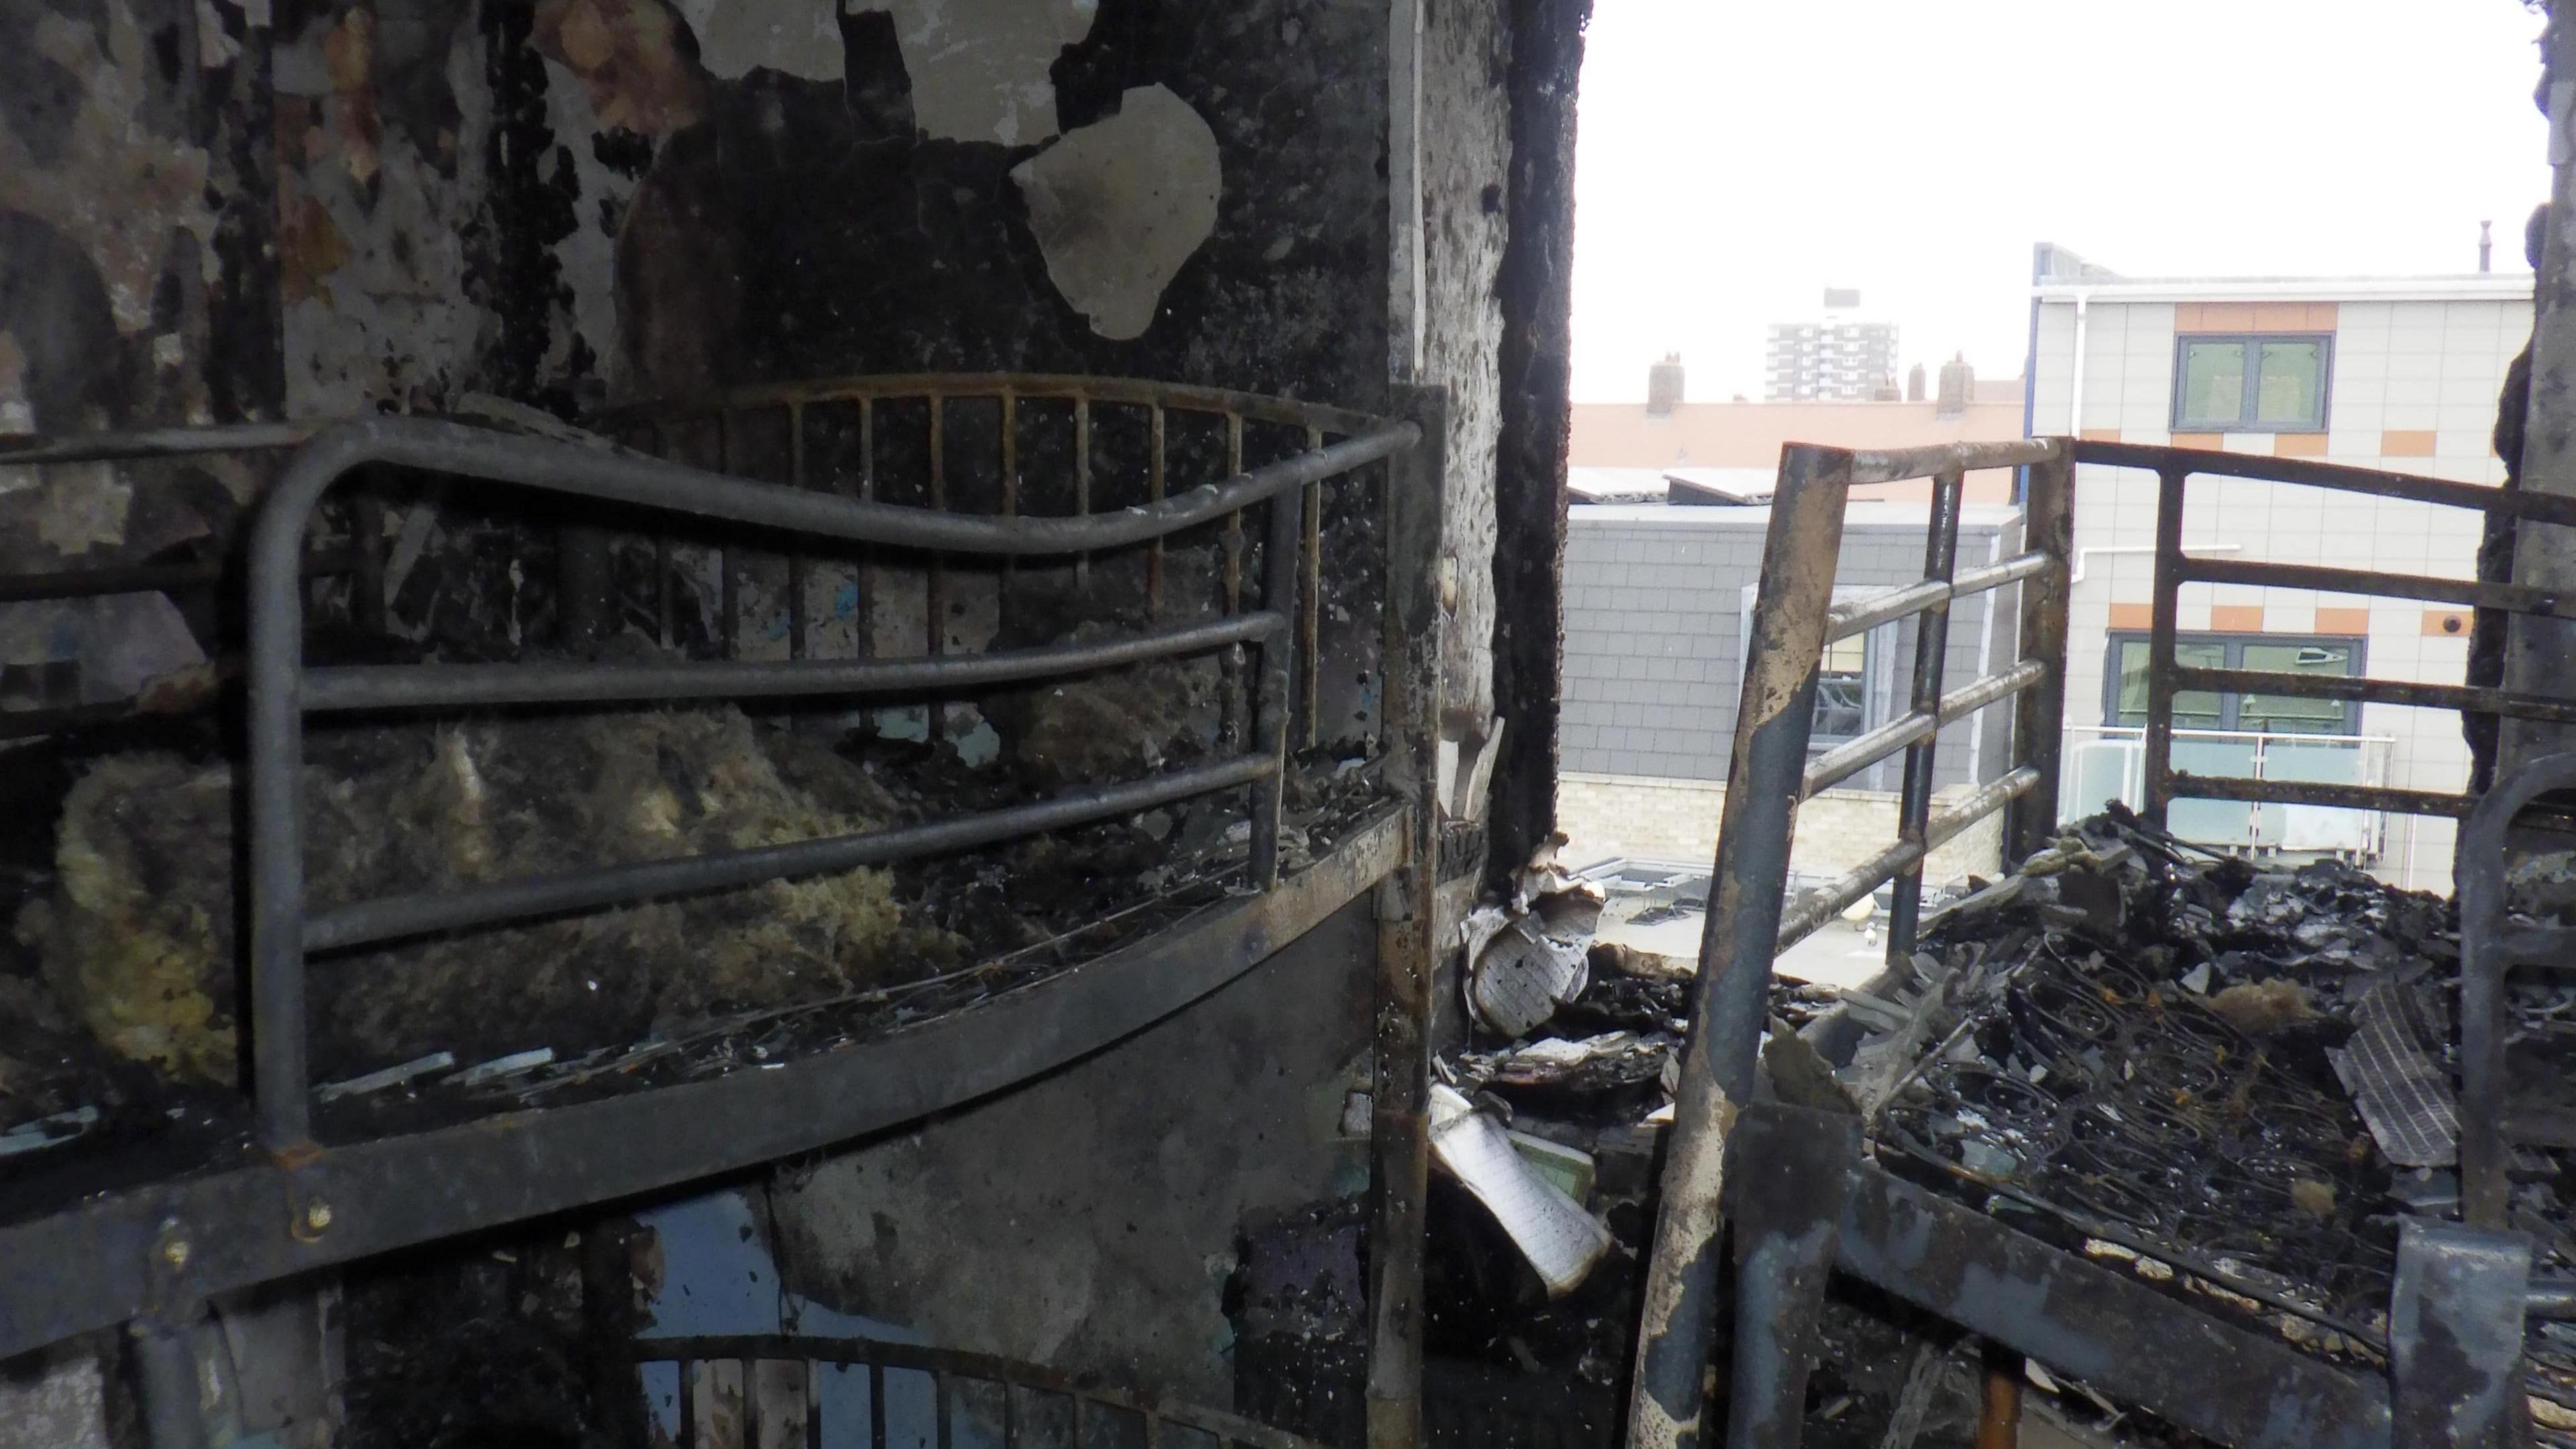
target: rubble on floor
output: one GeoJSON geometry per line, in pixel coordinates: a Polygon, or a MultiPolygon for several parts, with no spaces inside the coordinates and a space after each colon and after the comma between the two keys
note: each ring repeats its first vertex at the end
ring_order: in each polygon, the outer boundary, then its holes
{"type": "MultiPolygon", "coordinates": [[[[2408,1213],[2456,1214],[2458,916],[2449,901],[2393,888],[2339,861],[2266,865],[2201,852],[2118,812],[2077,824],[2012,877],[1973,889],[1928,918],[1911,963],[1857,989],[1774,981],[1762,1089],[1783,1099],[1862,1112],[1878,1163],[2197,1304],[2365,1372],[2382,1370],[2398,1225],[2408,1213]],[[1835,1038],[1858,1046],[1836,1067],[1813,1048],[1835,1038]]],[[[1481,1006],[1474,969],[1465,983],[1474,1037],[1437,1063],[1446,1083],[1509,1132],[1535,1173],[1578,1159],[1593,1170],[1561,1177],[1610,1238],[1586,1280],[1569,1291],[1545,1277],[1477,1195],[1436,1181],[1431,1281],[1435,1348],[1600,1389],[1622,1383],[1675,1059],[1687,1033],[1693,963],[1598,941],[1562,996],[1520,1000],[1533,1025],[1481,1006]]],[[[1810,1391],[1810,1440],[1876,1443],[1906,1396],[1906,1351],[1957,1380],[1957,1333],[1844,1285],[1827,1314],[1828,1352],[1810,1391]]],[[[2576,1091],[2576,989],[2539,972],[2512,982],[2508,1069],[2517,1095],[2553,1102],[2576,1091]]],[[[2512,1219],[2536,1241],[2535,1278],[2562,1278],[2576,1267],[2569,1154],[2519,1148],[2512,1219]]],[[[2534,1320],[2527,1331],[2532,1418],[2546,1443],[2576,1443],[2576,1325],[2534,1320]]],[[[1472,959],[1489,970],[1559,962],[1579,934],[1553,933],[1529,892],[1483,914],[1472,959]]],[[[2071,1428],[2160,1443],[2169,1432],[2037,1364],[2031,1400],[2071,1428]]],[[[2576,858],[2553,857],[2515,872],[2515,902],[2530,914],[2576,921],[2576,858]]],[[[1935,1443],[1960,1419],[1955,1391],[1921,1439],[1935,1443]]]]}
{"type": "MultiPolygon", "coordinates": [[[[2357,1365],[2382,1366],[2399,1223],[2408,1213],[2455,1214],[2458,939],[2454,906],[2430,895],[2397,890],[2331,858],[2290,869],[2207,855],[2118,812],[2078,824],[2013,877],[1974,894],[1927,925],[1909,977],[1887,987],[1909,1007],[1905,1020],[1864,1040],[1841,1077],[1868,1110],[1871,1151],[1885,1165],[2219,1312],[2273,1328],[2304,1348],[2357,1365]]],[[[2536,1241],[2536,1276],[2576,1268],[2565,1190],[2573,1183],[2565,1155],[2520,1148],[2511,1220],[2536,1241]]],[[[2574,990],[2530,974],[2512,987],[2520,1049],[2553,1048],[2516,1069],[2536,1082],[2567,1078],[2574,990]]],[[[2544,1434],[2576,1423],[2576,1331],[2536,1319],[2527,1330],[2529,1387],[2544,1434]]]]}

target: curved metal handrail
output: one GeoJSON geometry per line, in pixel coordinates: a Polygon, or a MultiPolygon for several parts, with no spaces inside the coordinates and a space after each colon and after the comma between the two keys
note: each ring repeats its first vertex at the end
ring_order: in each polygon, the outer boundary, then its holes
{"type": "MultiPolygon", "coordinates": [[[[871,1339],[774,1334],[637,1339],[632,1348],[637,1364],[675,1363],[680,1370],[677,1392],[678,1443],[695,1444],[700,1417],[689,1366],[725,1362],[741,1365],[746,1373],[745,1406],[756,1421],[772,1409],[749,1384],[749,1366],[761,1362],[802,1362],[868,1370],[870,1393],[881,1393],[886,1370],[920,1373],[933,1381],[932,1405],[938,1428],[927,1439],[947,1445],[952,1408],[949,1380],[960,1379],[1069,1398],[1078,1414],[1096,1407],[1138,1415],[1150,1421],[1144,1443],[1171,1442],[1155,1431],[1167,1425],[1207,1434],[1223,1449],[1322,1449],[1312,1440],[1239,1415],[1118,1389],[1052,1367],[976,1352],[871,1339]]],[[[1029,1442],[1024,1429],[1007,1411],[1001,1426],[1001,1449],[1021,1449],[1029,1442]]],[[[880,1439],[865,1447],[823,1443],[823,1449],[877,1449],[894,1441],[882,1414],[871,1410],[880,1439]]],[[[802,1406],[810,1414],[819,1406],[809,1381],[802,1406]]],[[[746,1445],[757,1437],[746,1422],[743,1437],[746,1445]]],[[[1076,1444],[1090,1441],[1077,1430],[1076,1444]]]]}
{"type": "Polygon", "coordinates": [[[1087,402],[1234,415],[1254,421],[1354,435],[1379,427],[1383,420],[1370,414],[1331,405],[1209,386],[1142,379],[1042,373],[922,373],[869,375],[740,386],[705,395],[620,405],[605,412],[604,421],[642,424],[707,417],[754,408],[937,397],[949,400],[1001,399],[1087,402]]]}
{"type": "Polygon", "coordinates": [[[751,481],[615,449],[407,417],[340,423],[306,443],[262,503],[249,540],[249,756],[253,1071],[262,1142],[288,1156],[310,1150],[305,983],[306,951],[839,869],[1084,823],[1183,797],[1253,784],[1252,879],[1263,888],[1275,881],[1288,696],[1294,669],[1298,560],[1313,566],[1307,486],[1400,453],[1421,436],[1414,423],[1377,421],[1361,434],[1139,508],[1068,518],[966,517],[751,481]],[[409,682],[399,670],[304,671],[301,549],[316,504],[338,482],[370,465],[421,469],[446,476],[838,540],[1001,558],[1072,555],[1144,543],[1269,502],[1264,608],[1217,629],[1169,631],[1132,644],[1142,658],[1262,638],[1263,664],[1253,749],[1237,759],[925,826],[505,883],[445,895],[381,898],[307,916],[302,858],[303,715],[318,710],[441,704],[634,699],[649,686],[678,683],[692,697],[711,697],[730,673],[751,693],[864,693],[948,683],[999,667],[1024,680],[1102,667],[1097,645],[1027,652],[998,666],[931,660],[898,667],[842,661],[584,667],[577,677],[542,665],[428,669],[409,682]]]}

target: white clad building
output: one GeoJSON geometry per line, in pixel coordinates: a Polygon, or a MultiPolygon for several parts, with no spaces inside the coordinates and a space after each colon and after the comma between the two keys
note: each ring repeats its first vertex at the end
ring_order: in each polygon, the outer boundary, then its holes
{"type": "MultiPolygon", "coordinates": [[[[2034,303],[2029,432],[2314,459],[2493,485],[2505,475],[2490,446],[2499,389],[2532,328],[2529,273],[2399,278],[2126,279],[2045,246],[2034,303]]],[[[2079,468],[2067,697],[2066,809],[2081,813],[2115,790],[2134,800],[2158,482],[2151,472],[2079,468]]],[[[2470,618],[2464,607],[2266,587],[2194,584],[2181,590],[2178,651],[2185,663],[2458,684],[2465,674],[2470,618]]],[[[2330,701],[2186,694],[2177,699],[2176,767],[2204,774],[2271,774],[2456,792],[2465,786],[2469,759],[2455,712],[2330,701]]],[[[2187,554],[2472,578],[2483,520],[2469,511],[2252,480],[2193,478],[2182,537],[2187,554]]],[[[2405,886],[2450,888],[2451,821],[2221,802],[2176,802],[2171,822],[2188,837],[2293,855],[2338,851],[2405,886]]]]}

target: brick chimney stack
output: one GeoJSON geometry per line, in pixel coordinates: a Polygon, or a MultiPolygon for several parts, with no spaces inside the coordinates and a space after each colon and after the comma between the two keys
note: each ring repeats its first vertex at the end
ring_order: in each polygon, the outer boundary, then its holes
{"type": "Polygon", "coordinates": [[[1669,417],[1684,400],[1684,370],[1679,353],[1669,353],[1660,361],[1650,365],[1647,392],[1646,412],[1649,417],[1669,417]]]}
{"type": "Polygon", "coordinates": [[[1964,361],[1964,353],[1954,355],[1953,361],[1942,364],[1939,375],[1936,417],[1963,416],[1974,391],[1975,379],[1973,367],[1964,361]]]}
{"type": "Polygon", "coordinates": [[[1910,368],[1907,380],[1905,401],[1917,403],[1926,400],[1926,370],[1919,361],[1910,368]]]}

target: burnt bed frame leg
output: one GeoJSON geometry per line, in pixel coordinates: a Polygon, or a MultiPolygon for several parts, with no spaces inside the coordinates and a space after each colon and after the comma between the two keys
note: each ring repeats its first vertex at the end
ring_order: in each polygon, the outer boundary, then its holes
{"type": "Polygon", "coordinates": [[[1747,1107],[1733,1135],[1737,1275],[1727,1434],[1728,1449],[1797,1449],[1802,1433],[1809,1368],[1853,1169],[1859,1161],[1859,1120],[1854,1116],[1766,1102],[1747,1107]]]}
{"type": "Polygon", "coordinates": [[[2017,697],[2014,709],[2014,756],[2038,772],[2037,784],[2007,807],[2005,866],[2010,869],[2055,839],[2058,817],[2072,548],[2073,442],[2061,440],[2059,457],[2030,467],[2024,506],[2024,550],[2046,552],[2053,562],[2045,572],[2020,584],[2019,659],[2042,661],[2047,674],[2017,697]]]}
{"type": "Polygon", "coordinates": [[[2409,1218],[2402,1223],[2389,1326],[2393,1444],[2451,1449],[2509,1449],[2529,1442],[2521,1364],[2532,1244],[2524,1235],[2409,1218]]]}
{"type": "MultiPolygon", "coordinates": [[[[1741,1110],[1753,1101],[1758,1048],[1768,1017],[1768,986],[1783,913],[1796,789],[1728,791],[1712,874],[1717,889],[1704,928],[1675,1114],[1660,1180],[1661,1201],[1641,1292],[1641,1322],[1631,1387],[1627,1443],[1631,1449],[1683,1449],[1699,1442],[1706,1370],[1715,1338],[1726,1142],[1741,1110]]],[[[1731,780],[1796,782],[1804,773],[1851,471],[1848,451],[1793,444],[1785,448],[1763,557],[1764,588],[1757,599],[1729,773],[1731,780]]]]}
{"type": "Polygon", "coordinates": [[[179,1324],[137,1320],[127,1326],[136,1369],[136,1382],[148,1449],[203,1449],[207,1441],[198,1364],[191,1328],[179,1324]]]}
{"type": "Polygon", "coordinates": [[[1404,865],[1379,885],[1377,945],[1379,976],[1372,1113],[1371,1330],[1366,1398],[1369,1449],[1414,1449],[1422,1443],[1423,1261],[1428,1165],[1428,1042],[1438,950],[1435,898],[1438,829],[1434,812],[1436,731],[1439,714],[1439,621],[1436,570],[1442,527],[1446,394],[1437,388],[1414,388],[1399,396],[1402,413],[1421,426],[1423,439],[1389,465],[1385,495],[1388,585],[1384,614],[1382,732],[1391,784],[1409,806],[1404,865]]]}

